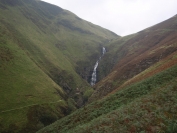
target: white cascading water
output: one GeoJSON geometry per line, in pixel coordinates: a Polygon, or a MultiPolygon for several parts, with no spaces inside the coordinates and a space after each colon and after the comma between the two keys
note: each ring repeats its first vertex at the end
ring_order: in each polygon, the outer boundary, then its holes
{"type": "Polygon", "coordinates": [[[94,67],[94,69],[92,75],[91,82],[91,86],[95,85],[96,81],[96,70],[98,66],[98,61],[97,61],[94,67]]]}
{"type": "Polygon", "coordinates": [[[102,57],[106,52],[106,51],[105,47],[103,47],[102,53],[102,57]]]}
{"type": "Polygon", "coordinates": [[[91,83],[90,81],[91,86],[94,86],[96,82],[96,72],[99,62],[99,61],[101,58],[106,52],[106,50],[104,46],[102,50],[102,55],[99,59],[94,66],[93,73],[92,74],[91,83]]]}

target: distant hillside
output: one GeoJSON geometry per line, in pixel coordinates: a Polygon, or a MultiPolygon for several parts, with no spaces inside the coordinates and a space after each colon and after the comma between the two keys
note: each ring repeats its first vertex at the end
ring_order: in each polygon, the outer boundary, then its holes
{"type": "Polygon", "coordinates": [[[151,66],[156,63],[164,59],[177,51],[177,30],[176,32],[177,26],[177,17],[175,16],[167,20],[152,27],[146,29],[135,34],[120,38],[111,42],[110,42],[109,46],[107,45],[108,52],[106,53],[104,57],[101,61],[98,70],[99,68],[99,72],[100,80],[101,78],[106,77],[102,80],[95,86],[96,90],[90,99],[92,101],[91,99],[98,99],[106,95],[119,87],[129,79],[130,79],[151,66]]]}
{"type": "Polygon", "coordinates": [[[34,132],[43,127],[57,120],[75,110],[79,107],[83,105],[93,91],[93,90],[87,82],[90,78],[90,73],[93,67],[97,57],[101,54],[100,50],[104,44],[110,40],[119,37],[114,33],[82,19],[70,12],[59,7],[37,0],[0,0],[0,89],[0,132],[34,132]]]}
{"type": "Polygon", "coordinates": [[[155,133],[159,132],[172,133],[177,133],[177,58],[177,17],[175,16],[168,20],[135,34],[113,40],[113,41],[106,45],[108,51],[102,59],[99,66],[100,66],[99,71],[100,76],[108,75],[94,86],[96,89],[89,99],[89,104],[52,124],[38,131],[37,133],[76,133],[91,133],[95,132],[108,133],[155,133]]]}

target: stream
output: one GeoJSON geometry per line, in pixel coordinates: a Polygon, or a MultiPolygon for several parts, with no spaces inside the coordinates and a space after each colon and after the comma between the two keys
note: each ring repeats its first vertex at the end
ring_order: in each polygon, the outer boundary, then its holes
{"type": "Polygon", "coordinates": [[[94,86],[96,82],[97,78],[96,80],[97,74],[97,69],[99,62],[99,60],[100,62],[102,55],[103,57],[106,52],[106,50],[104,46],[102,49],[102,54],[96,62],[94,66],[93,73],[92,72],[91,83],[90,81],[91,86],[94,86]]]}

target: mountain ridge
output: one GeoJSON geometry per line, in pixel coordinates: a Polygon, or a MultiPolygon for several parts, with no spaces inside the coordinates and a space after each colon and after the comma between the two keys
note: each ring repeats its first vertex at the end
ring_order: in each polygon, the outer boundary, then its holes
{"type": "Polygon", "coordinates": [[[94,87],[95,90],[89,99],[87,105],[75,111],[75,112],[40,130],[36,133],[52,132],[61,133],[69,133],[76,132],[80,133],[103,132],[110,132],[114,133],[121,132],[129,132],[133,133],[138,132],[150,132],[154,133],[159,132],[164,132],[171,133],[177,131],[176,120],[177,120],[176,111],[177,99],[176,95],[177,85],[177,44],[177,29],[176,31],[177,20],[175,16],[170,19],[132,35],[113,40],[113,41],[106,45],[107,52],[99,63],[98,75],[105,77],[97,83],[94,87]]]}
{"type": "Polygon", "coordinates": [[[177,99],[176,94],[177,82],[177,18],[173,17],[163,22],[134,34],[123,37],[121,37],[112,32],[84,20],[69,11],[48,3],[37,0],[0,0],[0,101],[0,132],[5,133],[10,132],[14,133],[53,132],[73,133],[74,132],[82,133],[89,132],[150,132],[165,132],[169,133],[177,131],[176,123],[177,117],[177,99]],[[98,83],[94,86],[89,85],[95,62],[102,56],[102,47],[106,48],[106,52],[99,62],[97,70],[98,83]]]}
{"type": "Polygon", "coordinates": [[[85,103],[93,90],[86,80],[89,80],[89,75],[97,57],[99,57],[101,47],[103,43],[118,36],[107,30],[80,19],[75,15],[61,8],[44,2],[33,0],[0,0],[0,76],[0,84],[1,88],[0,93],[1,98],[0,107],[0,132],[34,132],[74,111],[85,103]],[[81,76],[83,73],[87,73],[88,75],[84,80],[81,76]],[[84,72],[86,68],[88,72],[84,72]]]}
{"type": "MultiPolygon", "coordinates": [[[[115,42],[112,43],[112,47],[110,44],[110,48],[113,47],[110,51],[115,53],[113,55],[118,57],[109,57],[109,55],[102,60],[103,62],[109,64],[114,64],[112,63],[117,62],[118,63],[113,66],[113,68],[110,72],[112,71],[112,74],[108,75],[108,76],[107,80],[106,78],[101,81],[95,86],[97,95],[92,94],[94,95],[92,96],[98,99],[100,94],[99,94],[99,90],[104,90],[104,86],[106,90],[105,91],[109,91],[108,93],[122,84],[123,84],[124,80],[126,80],[131,78],[137,74],[148,68],[150,66],[162,59],[171,54],[177,50],[176,45],[176,19],[177,18],[173,17],[163,22],[151,27],[132,35],[122,38],[118,39],[117,43],[115,42]],[[118,45],[116,53],[114,47],[116,47],[116,44],[120,44],[118,45]],[[107,88],[109,88],[109,85],[112,90],[106,89],[107,88]],[[116,86],[114,82],[118,82],[116,86]],[[117,61],[112,61],[116,58],[117,61]]],[[[104,65],[100,63],[100,67],[104,68],[105,66],[104,65]]],[[[105,92],[105,96],[106,94],[108,92],[105,92]]],[[[105,70],[103,71],[107,71],[109,70],[105,70]]],[[[103,91],[100,91],[102,93],[103,91]]]]}

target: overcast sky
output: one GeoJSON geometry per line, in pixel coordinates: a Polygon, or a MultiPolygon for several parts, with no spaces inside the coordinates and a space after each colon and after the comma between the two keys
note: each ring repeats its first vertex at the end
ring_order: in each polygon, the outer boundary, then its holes
{"type": "Polygon", "coordinates": [[[119,35],[123,36],[134,33],[156,24],[165,20],[177,14],[177,0],[42,0],[53,4],[54,4],[64,9],[68,10],[72,12],[81,18],[112,31],[119,35]]]}

